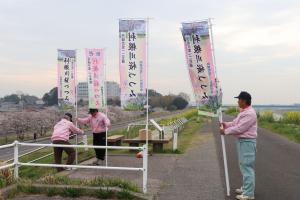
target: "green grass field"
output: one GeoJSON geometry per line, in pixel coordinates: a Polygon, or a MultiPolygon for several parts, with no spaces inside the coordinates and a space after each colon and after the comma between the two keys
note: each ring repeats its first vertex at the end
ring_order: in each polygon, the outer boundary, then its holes
{"type": "MultiPolygon", "coordinates": [[[[263,128],[269,130],[274,133],[278,134],[294,142],[299,143],[300,143],[300,112],[293,111],[284,113],[282,119],[276,121],[274,118],[273,112],[271,111],[265,111],[261,113],[258,113],[258,125],[263,128]]],[[[232,116],[237,116],[238,113],[236,108],[233,107],[233,108],[226,109],[225,114],[232,116]]]]}

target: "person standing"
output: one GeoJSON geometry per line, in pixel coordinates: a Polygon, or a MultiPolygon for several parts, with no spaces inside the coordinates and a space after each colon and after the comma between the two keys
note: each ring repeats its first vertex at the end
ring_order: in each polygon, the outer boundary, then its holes
{"type": "MultiPolygon", "coordinates": [[[[62,119],[54,126],[54,130],[51,138],[52,144],[57,144],[70,145],[70,144],[69,140],[71,135],[76,134],[84,134],[84,131],[78,128],[73,124],[72,120],[72,116],[70,113],[66,113],[62,119]]],[[[54,156],[55,164],[61,164],[62,162],[62,154],[64,150],[66,152],[68,156],[66,164],[69,165],[73,164],[73,163],[75,159],[75,152],[74,148],[64,147],[54,147],[54,156]]],[[[65,168],[58,167],[57,170],[59,172],[63,170],[65,168]]]]}
{"type": "MultiPolygon", "coordinates": [[[[106,144],[106,128],[110,127],[111,124],[109,119],[108,118],[104,113],[98,112],[98,109],[89,109],[89,111],[90,115],[88,117],[84,118],[78,118],[78,122],[81,124],[89,124],[92,130],[93,134],[93,145],[96,146],[105,146],[106,144]]],[[[101,165],[105,159],[105,149],[96,149],[95,147],[96,161],[92,163],[95,165],[101,165]]]]}
{"type": "Polygon", "coordinates": [[[244,200],[251,200],[255,199],[254,195],[255,187],[255,169],[256,149],[257,127],[257,116],[255,110],[252,108],[251,103],[252,97],[248,92],[242,91],[236,98],[238,98],[238,104],[240,108],[240,112],[234,120],[230,122],[221,122],[220,134],[225,135],[232,135],[237,137],[237,146],[239,165],[240,169],[243,179],[243,183],[242,187],[236,190],[237,195],[235,199],[244,200]]]}

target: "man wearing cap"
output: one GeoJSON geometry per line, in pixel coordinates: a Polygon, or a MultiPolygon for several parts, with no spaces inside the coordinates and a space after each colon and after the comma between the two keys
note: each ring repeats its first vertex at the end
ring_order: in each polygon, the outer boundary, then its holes
{"type": "Polygon", "coordinates": [[[221,122],[220,133],[224,135],[234,135],[237,139],[237,147],[239,164],[241,173],[243,177],[243,183],[242,187],[236,190],[237,195],[236,198],[240,200],[254,200],[255,180],[255,165],[256,149],[257,127],[257,116],[255,111],[251,105],[251,95],[243,90],[236,98],[238,98],[238,104],[240,108],[240,112],[234,120],[230,122],[221,122]]]}
{"type": "MultiPolygon", "coordinates": [[[[91,108],[89,111],[90,115],[88,117],[84,118],[78,118],[78,122],[81,124],[89,124],[92,130],[93,134],[93,145],[96,146],[105,146],[106,144],[106,128],[110,127],[110,121],[106,115],[104,113],[98,112],[98,109],[91,108]]],[[[102,165],[105,158],[105,149],[101,149],[95,148],[96,160],[92,163],[95,165],[102,165]]]]}
{"type": "MultiPolygon", "coordinates": [[[[54,126],[54,130],[51,139],[52,143],[55,144],[70,145],[69,141],[70,135],[75,134],[84,134],[84,132],[80,129],[75,126],[72,121],[72,116],[70,113],[66,113],[62,119],[54,126]]],[[[64,150],[66,152],[68,156],[66,164],[69,165],[73,164],[73,163],[75,159],[75,151],[73,148],[65,147],[54,147],[54,154],[55,164],[61,164],[62,160],[62,154],[64,150]]],[[[63,170],[65,168],[58,167],[57,170],[59,172],[63,170]]]]}

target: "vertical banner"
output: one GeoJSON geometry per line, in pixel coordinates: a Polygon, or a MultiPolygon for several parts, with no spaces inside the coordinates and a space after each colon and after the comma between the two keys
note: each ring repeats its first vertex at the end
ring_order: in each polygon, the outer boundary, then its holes
{"type": "Polygon", "coordinates": [[[58,49],[58,85],[57,83],[58,91],[58,103],[61,108],[66,109],[72,107],[74,107],[76,102],[76,66],[76,50],[64,50],[58,49]]]}
{"type": "Polygon", "coordinates": [[[200,22],[182,23],[182,26],[181,30],[184,42],[185,54],[187,65],[188,70],[196,102],[199,107],[203,106],[211,108],[215,113],[220,106],[221,102],[221,92],[218,86],[218,82],[216,78],[216,73],[213,58],[213,54],[208,21],[202,21],[200,22]]]}
{"type": "Polygon", "coordinates": [[[148,37],[146,33],[146,24],[147,24],[145,20],[125,20],[119,19],[119,63],[120,77],[121,99],[121,104],[124,110],[136,110],[143,109],[146,104],[147,98],[146,92],[147,84],[147,46],[146,37],[148,37]]]}
{"type": "Polygon", "coordinates": [[[88,85],[89,108],[98,108],[96,109],[104,108],[106,105],[106,99],[105,94],[106,94],[104,66],[104,50],[102,49],[87,49],[85,50],[86,54],[86,58],[88,85]]]}
{"type": "MultiPolygon", "coordinates": [[[[181,30],[184,42],[185,51],[185,55],[190,78],[198,107],[199,111],[198,112],[199,115],[204,115],[214,117],[219,117],[219,121],[222,122],[222,113],[221,109],[222,99],[222,92],[217,79],[216,73],[212,34],[211,23],[210,19],[205,21],[182,23],[182,27],[181,30]]],[[[223,155],[225,177],[227,196],[230,196],[230,186],[229,181],[227,159],[224,136],[221,134],[221,140],[223,155]]]]}

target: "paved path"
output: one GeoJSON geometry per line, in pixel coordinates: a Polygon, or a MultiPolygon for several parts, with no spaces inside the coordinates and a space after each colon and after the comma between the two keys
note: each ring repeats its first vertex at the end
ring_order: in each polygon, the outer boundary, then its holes
{"type": "MultiPolygon", "coordinates": [[[[258,135],[256,171],[256,200],[300,200],[300,145],[290,141],[278,135],[264,129],[258,128],[258,135]]],[[[228,158],[229,173],[232,190],[241,186],[241,176],[238,167],[235,141],[236,139],[232,137],[226,137],[226,143],[228,158]]],[[[215,122],[213,127],[214,133],[217,143],[219,159],[222,164],[220,139],[217,122],[215,122]]],[[[231,117],[225,117],[224,121],[232,119],[231,117]]],[[[234,199],[232,194],[232,197],[227,199],[234,199]]],[[[223,175],[223,168],[222,170],[222,177],[223,175]]]]}
{"type": "Polygon", "coordinates": [[[224,190],[222,185],[220,173],[220,169],[216,153],[215,141],[211,134],[210,124],[206,124],[203,128],[199,134],[206,136],[206,141],[194,141],[193,147],[186,152],[183,156],[174,163],[173,169],[165,180],[166,187],[160,190],[158,194],[158,199],[165,200],[172,200],[176,199],[181,200],[220,200],[224,199],[224,190]]]}

